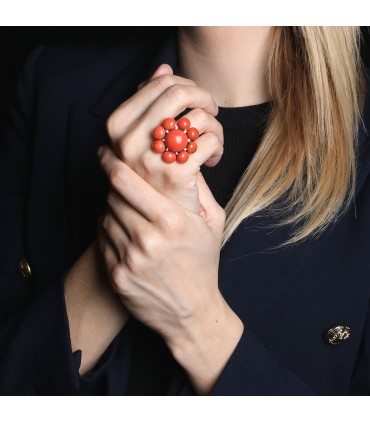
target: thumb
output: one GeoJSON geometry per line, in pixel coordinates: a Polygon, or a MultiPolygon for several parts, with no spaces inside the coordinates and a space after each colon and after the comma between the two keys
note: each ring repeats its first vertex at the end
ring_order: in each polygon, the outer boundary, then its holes
{"type": "Polygon", "coordinates": [[[200,214],[215,233],[221,237],[223,233],[225,222],[225,212],[223,208],[217,203],[201,172],[199,171],[197,180],[199,200],[200,202],[200,214]]]}
{"type": "Polygon", "coordinates": [[[151,81],[161,76],[166,75],[173,75],[173,70],[171,66],[167,64],[161,64],[155,71],[149,79],[140,83],[138,86],[138,90],[140,90],[141,89],[151,81]]]}

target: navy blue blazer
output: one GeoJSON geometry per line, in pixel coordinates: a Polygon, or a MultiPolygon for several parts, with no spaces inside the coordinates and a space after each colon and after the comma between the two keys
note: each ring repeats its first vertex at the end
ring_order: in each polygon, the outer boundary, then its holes
{"type": "MultiPolygon", "coordinates": [[[[0,246],[0,394],[56,394],[76,395],[88,392],[98,378],[101,394],[164,394],[171,395],[194,394],[183,370],[174,360],[159,336],[133,319],[121,331],[95,370],[84,378],[79,378],[77,354],[72,351],[64,299],[63,280],[69,268],[96,236],[96,219],[104,210],[108,184],[99,166],[96,154],[97,146],[108,142],[104,121],[118,105],[134,93],[138,84],[149,77],[158,65],[164,62],[176,67],[177,59],[176,37],[170,33],[165,38],[130,42],[114,46],[90,45],[50,45],[38,47],[29,57],[19,81],[6,139],[1,142],[0,169],[0,246]],[[141,367],[143,378],[139,383],[130,376],[134,365],[141,367]],[[146,387],[146,381],[154,378],[158,381],[156,391],[146,387]],[[27,265],[23,260],[23,272],[18,271],[22,257],[29,265],[33,274],[27,278],[27,265]],[[132,364],[133,355],[140,360],[132,364]]],[[[358,137],[358,175],[355,200],[347,212],[321,236],[282,250],[269,250],[289,236],[290,227],[273,230],[268,226],[277,220],[267,212],[243,221],[221,253],[219,276],[220,291],[245,324],[244,333],[209,395],[325,395],[370,394],[370,142],[368,133],[370,126],[370,98],[368,94],[358,137]],[[350,337],[337,345],[330,344],[324,336],[329,329],[340,325],[350,327],[350,337]]]]}

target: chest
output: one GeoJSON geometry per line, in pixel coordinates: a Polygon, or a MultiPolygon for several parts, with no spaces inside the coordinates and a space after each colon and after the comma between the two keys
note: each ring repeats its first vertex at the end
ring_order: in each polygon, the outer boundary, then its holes
{"type": "MultiPolygon", "coordinates": [[[[339,221],[317,239],[283,249],[270,250],[287,237],[290,228],[272,229],[274,221],[268,213],[261,216],[248,219],[242,223],[221,252],[219,272],[219,287],[228,303],[243,321],[246,327],[256,332],[267,346],[276,352],[277,356],[298,374],[306,371],[308,380],[313,374],[319,375],[339,366],[348,366],[348,371],[341,373],[349,375],[361,339],[370,292],[370,184],[367,180],[356,198],[356,214],[354,204],[339,221]],[[327,329],[337,325],[348,325],[351,329],[351,342],[346,342],[336,349],[324,344],[322,336],[327,329]],[[314,352],[316,358],[302,371],[302,363],[314,352]]],[[[36,134],[33,172],[31,176],[26,225],[26,238],[27,249],[38,284],[45,285],[57,275],[61,275],[77,258],[96,236],[96,220],[104,210],[108,185],[98,163],[96,152],[98,146],[108,142],[105,132],[104,121],[92,118],[76,105],[70,107],[67,120],[45,133],[45,129],[36,134]],[[48,156],[48,162],[42,159],[48,156]]]]}
{"type": "Polygon", "coordinates": [[[316,239],[273,252],[269,249],[285,238],[288,232],[282,228],[274,230],[267,226],[273,221],[268,216],[250,219],[243,222],[221,252],[219,279],[220,290],[230,306],[242,320],[247,330],[252,330],[286,367],[323,393],[332,391],[345,392],[349,383],[357,353],[363,336],[370,295],[370,235],[368,219],[370,208],[368,191],[370,187],[368,182],[357,199],[356,216],[353,207],[338,222],[316,239]],[[340,325],[349,326],[350,338],[339,345],[330,345],[325,338],[329,329],[340,325]],[[338,385],[334,389],[333,381],[338,385]]]}

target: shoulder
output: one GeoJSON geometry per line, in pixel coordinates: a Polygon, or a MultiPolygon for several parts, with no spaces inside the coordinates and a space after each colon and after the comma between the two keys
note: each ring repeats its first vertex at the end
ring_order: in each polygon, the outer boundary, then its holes
{"type": "Polygon", "coordinates": [[[176,36],[172,30],[160,31],[153,30],[143,35],[141,34],[116,43],[67,43],[49,44],[37,47],[30,55],[24,68],[22,78],[31,89],[29,90],[44,104],[51,104],[55,101],[60,104],[64,104],[82,101],[92,104],[99,100],[105,93],[109,93],[107,100],[111,106],[117,106],[115,97],[122,99],[124,94],[136,89],[137,84],[149,77],[157,63],[176,61],[176,36]]]}
{"type": "Polygon", "coordinates": [[[68,114],[72,105],[77,103],[97,117],[105,119],[126,99],[135,93],[139,83],[147,79],[161,63],[168,63],[172,66],[176,66],[177,58],[176,30],[170,29],[165,31],[152,31],[144,36],[133,37],[122,42],[113,44],[99,44],[79,43],[57,44],[41,46],[32,53],[26,66],[25,77],[30,88],[28,98],[34,99],[32,105],[37,105],[35,115],[47,117],[43,122],[51,120],[61,122],[60,114],[68,114]]]}
{"type": "Polygon", "coordinates": [[[31,85],[36,93],[42,95],[46,93],[57,95],[62,97],[67,96],[74,99],[103,88],[113,79],[136,57],[140,57],[140,52],[148,48],[145,42],[131,42],[115,45],[87,44],[83,43],[57,44],[43,45],[36,48],[30,55],[25,64],[22,77],[31,85]]]}

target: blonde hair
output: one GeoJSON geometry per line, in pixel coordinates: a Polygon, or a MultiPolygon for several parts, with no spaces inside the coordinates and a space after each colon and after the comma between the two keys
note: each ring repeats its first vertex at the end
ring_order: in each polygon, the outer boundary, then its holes
{"type": "Polygon", "coordinates": [[[266,62],[266,76],[272,100],[272,108],[265,133],[258,149],[243,175],[226,207],[226,220],[222,244],[224,246],[243,219],[267,209],[288,215],[276,226],[290,224],[298,228],[280,247],[301,241],[310,236],[318,236],[348,208],[354,196],[356,179],[356,138],[363,100],[364,82],[359,51],[360,32],[358,27],[276,27],[273,32],[270,50],[266,62]],[[276,208],[276,201],[284,197],[284,201],[276,208]]]}

